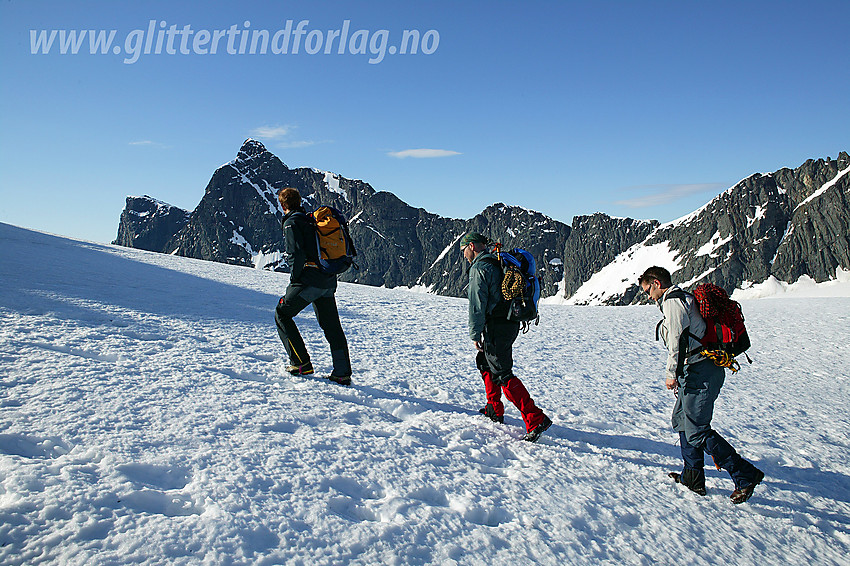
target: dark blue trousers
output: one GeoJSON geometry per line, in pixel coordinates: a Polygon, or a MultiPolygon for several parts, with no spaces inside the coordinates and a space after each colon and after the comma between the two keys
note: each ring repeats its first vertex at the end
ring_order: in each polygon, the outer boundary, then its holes
{"type": "Polygon", "coordinates": [[[738,489],[753,484],[757,470],[751,463],[740,456],[730,444],[711,427],[714,404],[719,394],[725,378],[725,370],[709,360],[705,360],[694,364],[686,365],[683,377],[679,378],[679,388],[672,416],[673,429],[679,431],[681,450],[685,468],[702,470],[704,466],[704,452],[712,456],[715,464],[729,473],[738,489]]]}

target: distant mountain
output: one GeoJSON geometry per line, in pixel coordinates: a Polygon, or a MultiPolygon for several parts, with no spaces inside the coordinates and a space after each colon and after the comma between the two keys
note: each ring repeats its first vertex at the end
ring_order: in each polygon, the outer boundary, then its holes
{"type": "Polygon", "coordinates": [[[216,169],[198,206],[191,213],[148,197],[129,197],[121,217],[116,244],[214,261],[284,271],[289,269],[282,260],[281,211],[275,195],[282,187],[297,187],[308,211],[324,204],[336,207],[350,219],[351,232],[357,246],[359,270],[349,270],[339,279],[368,285],[417,287],[443,295],[462,296],[466,285],[465,263],[456,249],[460,236],[469,231],[479,231],[509,247],[521,246],[534,253],[543,282],[541,293],[574,304],[629,304],[642,301],[635,279],[647,267],[656,263],[668,267],[686,288],[701,282],[714,282],[730,291],[772,278],[793,283],[803,274],[821,282],[835,277],[837,267],[850,268],[850,156],[844,151],[835,159],[810,160],[797,168],[749,176],[690,215],[669,223],[611,217],[601,213],[573,218],[572,227],[537,212],[497,202],[469,220],[445,218],[407,204],[390,192],[376,191],[367,183],[311,168],[290,169],[257,140],[246,140],[234,160],[216,169]]]}
{"type": "MultiPolygon", "coordinates": [[[[687,288],[706,281],[724,287],[728,292],[773,278],[791,283],[805,274],[820,282],[836,278],[836,268],[850,269],[850,156],[843,151],[836,160],[828,159],[809,160],[796,169],[784,168],[770,174],[755,174],[743,180],[696,211],[676,221],[652,227],[648,234],[626,249],[620,249],[632,241],[623,237],[628,227],[636,237],[649,226],[595,214],[593,224],[603,227],[591,231],[602,233],[616,227],[620,241],[609,235],[603,236],[617,254],[600,268],[575,273],[570,267],[570,254],[565,254],[568,269],[575,276],[563,286],[563,297],[571,304],[628,304],[641,301],[636,279],[644,269],[654,264],[665,266],[673,272],[674,280],[687,288]]],[[[575,248],[589,256],[586,246],[594,244],[572,241],[584,233],[574,220],[572,233],[567,242],[567,249],[575,248]]]]}
{"type": "Polygon", "coordinates": [[[474,230],[501,241],[507,248],[520,245],[533,253],[538,260],[544,296],[555,294],[563,277],[563,251],[570,227],[537,212],[502,204],[492,205],[470,220],[444,218],[406,204],[391,193],[376,191],[365,182],[310,168],[290,169],[258,141],[249,139],[241,147],[236,158],[215,171],[198,206],[191,213],[178,209],[182,222],[165,223],[149,212],[153,206],[170,207],[149,197],[128,197],[115,244],[225,263],[288,271],[282,259],[281,211],[275,195],[282,187],[298,188],[308,211],[322,205],[335,206],[349,218],[352,236],[358,249],[357,263],[361,269],[345,273],[340,280],[379,286],[418,286],[439,294],[462,295],[466,284],[465,266],[456,246],[463,233],[474,230]]]}
{"type": "Polygon", "coordinates": [[[625,218],[613,218],[600,212],[590,216],[576,216],[573,220],[571,233],[567,240],[564,256],[566,268],[563,283],[563,293],[566,298],[573,295],[589,277],[610,263],[621,253],[635,244],[643,241],[660,224],[656,220],[648,221],[625,218]]]}
{"type": "Polygon", "coordinates": [[[126,200],[126,206],[120,217],[117,239],[113,243],[127,247],[156,251],[163,251],[170,239],[186,225],[191,217],[189,212],[148,196],[136,197],[128,196],[126,200]]]}

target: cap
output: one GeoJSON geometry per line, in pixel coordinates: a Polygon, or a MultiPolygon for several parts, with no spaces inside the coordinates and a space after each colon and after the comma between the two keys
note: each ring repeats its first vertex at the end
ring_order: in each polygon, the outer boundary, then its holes
{"type": "Polygon", "coordinates": [[[460,242],[460,246],[464,247],[472,243],[480,243],[485,245],[489,244],[490,240],[486,237],[479,233],[474,232],[470,232],[463,236],[460,242]]]}

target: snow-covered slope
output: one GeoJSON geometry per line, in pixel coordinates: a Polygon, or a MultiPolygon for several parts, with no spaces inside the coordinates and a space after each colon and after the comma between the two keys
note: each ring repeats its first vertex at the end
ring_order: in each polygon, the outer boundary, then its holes
{"type": "MultiPolygon", "coordinates": [[[[666,472],[681,465],[667,418],[673,399],[662,382],[663,351],[652,340],[657,308],[543,306],[540,325],[518,340],[516,371],[555,423],[536,446],[521,441],[520,415],[510,406],[504,427],[478,416],[483,399],[465,327],[465,300],[344,284],[337,295],[356,370],[353,388],[283,375],[283,352],[273,326],[272,311],[287,282],[287,275],[60,238],[0,224],[0,564],[455,564],[846,564],[850,548],[850,480],[848,386],[850,301],[842,298],[744,302],[756,362],[728,380],[716,411],[715,426],[768,474],[749,504],[734,507],[728,500],[732,481],[712,469],[708,471],[709,497],[701,498],[668,482],[666,472]]],[[[311,312],[298,318],[318,367],[329,370],[329,353],[311,312]]]]}

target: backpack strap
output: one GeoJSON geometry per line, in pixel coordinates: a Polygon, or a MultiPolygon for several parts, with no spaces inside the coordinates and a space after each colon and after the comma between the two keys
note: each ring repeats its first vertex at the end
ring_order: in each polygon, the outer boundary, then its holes
{"type": "Polygon", "coordinates": [[[670,291],[663,297],[663,301],[670,299],[676,298],[680,299],[684,301],[688,296],[693,296],[692,294],[688,293],[680,288],[678,288],[670,291]]]}
{"type": "MultiPolygon", "coordinates": [[[[689,293],[686,292],[680,289],[675,289],[665,294],[662,300],[662,303],[668,299],[680,299],[684,302],[689,293]]],[[[656,326],[655,337],[656,335],[656,341],[660,341],[660,329],[665,319],[661,319],[656,326]]],[[[701,340],[701,339],[691,334],[688,327],[688,334],[693,337],[697,340],[701,340]]],[[[659,303],[659,310],[663,304],[659,303]]]]}
{"type": "MultiPolygon", "coordinates": [[[[697,336],[690,332],[690,326],[685,328],[680,336],[680,358],[684,357],[686,358],[694,355],[702,351],[702,344],[696,349],[688,351],[689,342],[684,338],[692,338],[701,343],[702,337],[697,336]]],[[[674,289],[666,294],[662,299],[662,303],[669,299],[681,299],[686,306],[686,298],[693,295],[681,289],[674,289]]],[[[660,329],[665,319],[661,319],[656,326],[656,341],[660,341],[660,329]]],[[[680,360],[680,368],[683,364],[683,360],[680,360]]],[[[659,308],[662,306],[659,303],[659,308]]]]}
{"type": "MultiPolygon", "coordinates": [[[[498,319],[506,319],[509,308],[509,302],[505,300],[501,292],[501,284],[500,287],[500,300],[487,315],[487,318],[498,319]]],[[[483,257],[480,261],[487,263],[496,267],[499,271],[502,277],[504,277],[504,269],[500,260],[494,257],[483,257]]]]}
{"type": "Polygon", "coordinates": [[[501,263],[497,258],[493,257],[484,257],[480,260],[486,263],[488,263],[495,266],[495,267],[499,268],[500,271],[503,271],[502,265],[501,263]]]}

